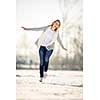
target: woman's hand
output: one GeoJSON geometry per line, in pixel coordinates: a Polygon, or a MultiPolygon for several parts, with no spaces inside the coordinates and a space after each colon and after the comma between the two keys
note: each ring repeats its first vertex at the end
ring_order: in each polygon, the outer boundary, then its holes
{"type": "Polygon", "coordinates": [[[68,50],[66,48],[62,48],[66,51],[68,50]]]}
{"type": "Polygon", "coordinates": [[[27,29],[25,27],[20,27],[25,30],[27,29]]]}
{"type": "Polygon", "coordinates": [[[66,52],[67,50],[67,54],[71,54],[73,52],[68,50],[69,49],[63,48],[66,52]]]}

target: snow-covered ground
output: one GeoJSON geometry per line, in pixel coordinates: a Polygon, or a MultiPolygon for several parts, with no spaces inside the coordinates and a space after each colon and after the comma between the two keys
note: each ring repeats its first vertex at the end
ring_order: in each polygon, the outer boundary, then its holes
{"type": "Polygon", "coordinates": [[[83,100],[83,82],[81,81],[83,81],[82,77],[83,77],[82,73],[83,75],[82,71],[56,71],[50,70],[48,71],[48,75],[46,79],[44,79],[42,83],[40,82],[39,81],[39,70],[16,70],[16,100],[83,100]]]}

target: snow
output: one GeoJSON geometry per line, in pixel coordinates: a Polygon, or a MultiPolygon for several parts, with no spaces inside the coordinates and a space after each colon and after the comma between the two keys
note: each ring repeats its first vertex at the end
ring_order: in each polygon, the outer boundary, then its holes
{"type": "Polygon", "coordinates": [[[82,71],[59,71],[49,70],[48,72],[48,76],[44,79],[42,83],[40,82],[39,81],[39,70],[16,70],[16,100],[83,100],[82,95],[83,97],[83,87],[82,83],[83,85],[82,78],[82,71]]]}

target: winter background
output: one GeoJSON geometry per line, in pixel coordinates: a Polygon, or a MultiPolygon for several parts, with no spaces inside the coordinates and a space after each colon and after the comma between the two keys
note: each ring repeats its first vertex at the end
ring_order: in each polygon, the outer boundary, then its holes
{"type": "Polygon", "coordinates": [[[83,100],[83,79],[82,81],[83,75],[83,25],[82,20],[83,14],[82,16],[83,10],[83,0],[16,0],[16,70],[16,100],[83,100]],[[21,27],[21,26],[28,27],[39,27],[48,25],[52,23],[55,19],[60,19],[61,21],[60,36],[64,45],[68,50],[68,52],[64,51],[56,41],[56,43],[54,51],[52,56],[51,57],[49,66],[48,77],[44,79],[42,83],[39,82],[39,58],[38,49],[34,43],[41,34],[42,33],[41,31],[37,32],[33,31],[24,31],[21,27]]]}

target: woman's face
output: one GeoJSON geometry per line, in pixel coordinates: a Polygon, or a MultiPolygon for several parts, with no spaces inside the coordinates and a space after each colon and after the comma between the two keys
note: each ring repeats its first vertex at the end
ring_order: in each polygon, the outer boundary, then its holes
{"type": "Polygon", "coordinates": [[[59,28],[60,27],[60,23],[57,21],[53,23],[52,28],[53,29],[55,30],[59,28]]]}

